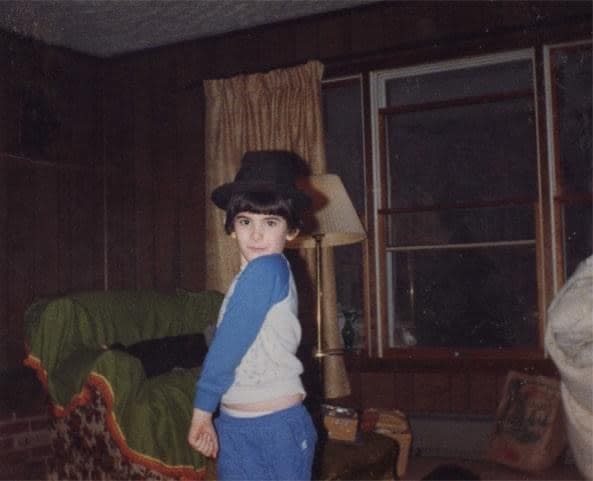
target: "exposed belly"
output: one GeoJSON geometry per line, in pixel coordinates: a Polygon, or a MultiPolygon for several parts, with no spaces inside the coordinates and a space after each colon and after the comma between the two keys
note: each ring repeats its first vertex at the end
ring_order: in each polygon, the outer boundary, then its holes
{"type": "Polygon", "coordinates": [[[301,393],[284,396],[272,400],[246,404],[238,403],[223,403],[223,406],[232,410],[253,412],[264,411],[277,411],[288,408],[301,402],[305,398],[301,393]]]}

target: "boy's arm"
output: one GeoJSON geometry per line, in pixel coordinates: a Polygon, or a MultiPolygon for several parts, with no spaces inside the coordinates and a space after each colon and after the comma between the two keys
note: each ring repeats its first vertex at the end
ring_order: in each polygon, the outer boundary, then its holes
{"type": "Polygon", "coordinates": [[[280,255],[270,255],[257,258],[247,264],[236,283],[234,291],[227,304],[224,316],[218,327],[204,363],[203,368],[197,383],[194,401],[194,407],[206,412],[214,412],[222,396],[232,384],[235,376],[235,370],[254,341],[270,308],[288,294],[289,271],[284,258],[280,255]]]}

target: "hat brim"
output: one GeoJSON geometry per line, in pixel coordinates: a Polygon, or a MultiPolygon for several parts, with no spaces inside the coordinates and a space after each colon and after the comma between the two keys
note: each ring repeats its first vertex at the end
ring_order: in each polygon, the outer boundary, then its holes
{"type": "Polygon", "coordinates": [[[292,199],[297,209],[302,210],[309,208],[312,202],[308,195],[292,186],[280,186],[276,184],[264,182],[245,182],[237,181],[224,184],[213,190],[211,197],[214,204],[225,211],[231,198],[234,194],[243,193],[256,192],[281,194],[284,197],[292,199]]]}

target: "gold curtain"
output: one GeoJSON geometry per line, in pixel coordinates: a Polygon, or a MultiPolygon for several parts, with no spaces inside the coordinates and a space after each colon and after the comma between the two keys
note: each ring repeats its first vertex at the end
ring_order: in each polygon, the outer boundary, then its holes
{"type": "MultiPolygon", "coordinates": [[[[223,232],[224,213],[213,205],[209,197],[214,188],[233,179],[244,153],[250,150],[275,149],[293,151],[309,163],[312,174],[324,173],[326,165],[323,132],[321,102],[321,81],[324,66],[318,61],[312,61],[300,66],[263,73],[238,76],[226,79],[209,80],[204,82],[206,101],[206,187],[208,196],[206,217],[207,237],[206,250],[207,288],[225,292],[239,267],[239,256],[234,242],[223,232]]],[[[342,342],[337,323],[334,263],[332,249],[325,249],[323,258],[324,280],[324,336],[327,348],[341,348],[342,342]]],[[[333,356],[325,359],[323,364],[325,396],[331,398],[346,396],[351,392],[342,357],[333,356]]],[[[310,273],[314,273],[313,253],[304,253],[310,273]]]]}

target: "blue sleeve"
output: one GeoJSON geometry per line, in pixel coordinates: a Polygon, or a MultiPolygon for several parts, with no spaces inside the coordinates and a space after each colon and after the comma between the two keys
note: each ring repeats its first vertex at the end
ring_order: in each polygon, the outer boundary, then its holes
{"type": "Polygon", "coordinates": [[[271,307],[287,296],[289,287],[289,269],[286,261],[282,255],[275,254],[256,258],[247,264],[237,279],[233,292],[227,303],[224,316],[219,325],[204,362],[196,387],[194,407],[210,412],[215,410],[222,396],[234,382],[236,368],[256,338],[267,314],[271,307]]]}

